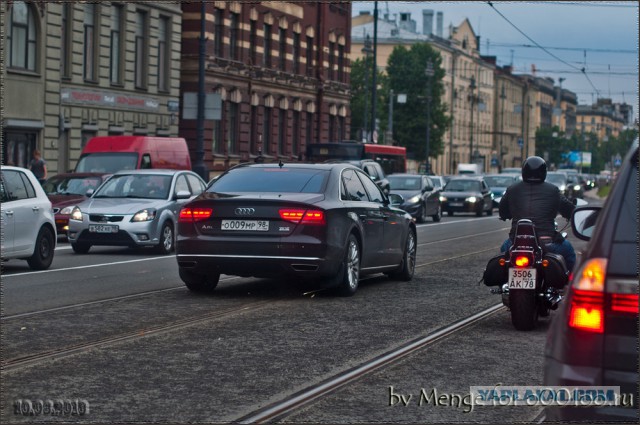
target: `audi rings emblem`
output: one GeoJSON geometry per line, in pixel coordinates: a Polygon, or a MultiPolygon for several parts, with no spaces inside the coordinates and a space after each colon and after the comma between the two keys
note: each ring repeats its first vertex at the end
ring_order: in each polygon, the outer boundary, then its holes
{"type": "Polygon", "coordinates": [[[236,208],[235,211],[235,215],[244,216],[249,216],[254,214],[255,213],[255,209],[253,208],[248,208],[242,207],[240,208],[236,208]]]}

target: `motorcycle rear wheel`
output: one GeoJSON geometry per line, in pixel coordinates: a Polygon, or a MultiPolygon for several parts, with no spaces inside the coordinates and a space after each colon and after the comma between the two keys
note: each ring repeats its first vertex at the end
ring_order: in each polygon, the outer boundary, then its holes
{"type": "Polygon", "coordinates": [[[536,302],[536,293],[532,290],[511,290],[509,293],[509,300],[512,323],[516,330],[525,331],[529,331],[535,328],[538,317],[538,312],[536,302]]]}

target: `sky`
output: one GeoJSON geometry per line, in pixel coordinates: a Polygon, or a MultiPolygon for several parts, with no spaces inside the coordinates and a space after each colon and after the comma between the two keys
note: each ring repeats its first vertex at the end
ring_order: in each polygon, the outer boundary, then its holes
{"type": "MultiPolygon", "coordinates": [[[[465,18],[469,19],[475,33],[480,36],[480,55],[496,56],[498,66],[513,64],[515,73],[531,73],[533,64],[537,70],[536,76],[553,78],[557,86],[559,78],[564,78],[562,86],[578,95],[578,104],[591,105],[599,98],[611,98],[614,102],[631,104],[634,110],[634,116],[638,118],[638,74],[639,2],[619,1],[591,2],[547,1],[512,2],[496,1],[451,2],[423,1],[406,2],[402,1],[378,1],[378,13],[381,18],[388,10],[389,16],[411,11],[411,19],[415,20],[417,31],[422,32],[422,10],[430,9],[434,10],[434,32],[435,28],[435,13],[443,12],[444,37],[448,35],[448,25],[458,26],[465,18]]],[[[374,1],[352,3],[352,15],[356,16],[362,11],[369,11],[373,15],[374,1]]]]}

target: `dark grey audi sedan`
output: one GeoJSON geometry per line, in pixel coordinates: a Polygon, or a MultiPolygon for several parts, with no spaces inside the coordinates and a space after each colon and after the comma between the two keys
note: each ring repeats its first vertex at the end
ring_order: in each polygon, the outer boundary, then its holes
{"type": "Polygon", "coordinates": [[[386,195],[361,169],[349,164],[299,164],[243,164],[226,171],[201,194],[181,209],[178,226],[176,250],[180,277],[190,290],[200,292],[212,291],[218,283],[220,274],[261,277],[290,277],[319,280],[327,287],[335,287],[342,295],[351,296],[357,291],[360,275],[382,273],[401,280],[411,280],[414,274],[417,242],[415,224],[410,215],[392,205],[386,195]]]}

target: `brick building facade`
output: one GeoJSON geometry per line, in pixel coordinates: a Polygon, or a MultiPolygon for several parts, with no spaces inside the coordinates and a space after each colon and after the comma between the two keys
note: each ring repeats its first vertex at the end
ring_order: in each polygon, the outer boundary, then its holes
{"type": "MultiPolygon", "coordinates": [[[[212,176],[240,162],[251,161],[261,154],[268,160],[296,161],[303,158],[307,144],[319,141],[337,141],[347,138],[350,122],[349,104],[350,98],[350,43],[351,5],[347,3],[303,2],[204,2],[184,2],[183,7],[181,101],[184,107],[184,93],[198,93],[199,43],[203,6],[205,10],[205,93],[218,93],[221,103],[220,120],[206,120],[204,124],[203,150],[205,167],[212,176]]],[[[180,135],[188,141],[194,163],[198,144],[198,119],[180,119],[180,135]]]]}

